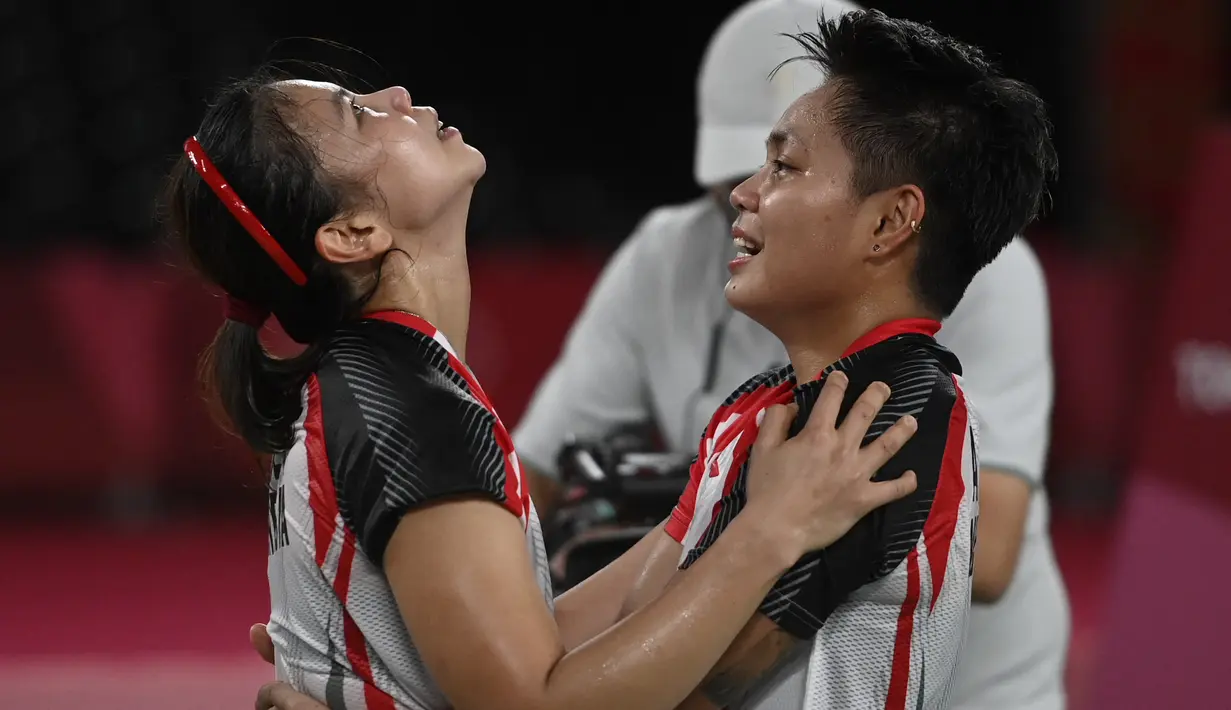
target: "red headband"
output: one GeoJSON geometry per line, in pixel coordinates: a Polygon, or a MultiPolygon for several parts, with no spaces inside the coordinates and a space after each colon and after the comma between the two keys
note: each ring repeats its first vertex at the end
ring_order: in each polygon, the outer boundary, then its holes
{"type": "Polygon", "coordinates": [[[271,235],[231,187],[209,159],[204,150],[195,137],[191,137],[184,142],[184,152],[197,172],[228,210],[283,272],[298,286],[304,286],[307,281],[306,275],[271,235]]]}

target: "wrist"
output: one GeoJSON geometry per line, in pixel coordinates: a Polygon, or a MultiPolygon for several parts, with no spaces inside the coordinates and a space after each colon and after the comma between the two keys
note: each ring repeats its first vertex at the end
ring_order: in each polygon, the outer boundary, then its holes
{"type": "MultiPolygon", "coordinates": [[[[740,528],[740,534],[745,536],[753,554],[775,567],[780,575],[792,567],[808,550],[802,531],[798,527],[783,522],[781,518],[772,511],[762,509],[754,503],[750,503],[731,523],[732,528],[740,528]]],[[[735,531],[728,528],[727,535],[735,531]]]]}

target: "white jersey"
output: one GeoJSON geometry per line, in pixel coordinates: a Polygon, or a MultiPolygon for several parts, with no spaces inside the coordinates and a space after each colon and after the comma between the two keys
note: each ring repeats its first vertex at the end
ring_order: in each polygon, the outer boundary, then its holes
{"type": "Polygon", "coordinates": [[[915,417],[919,427],[910,441],[877,473],[876,480],[893,480],[909,470],[916,473],[918,484],[913,494],[872,512],[826,549],[806,555],[778,580],[759,610],[790,636],[811,642],[811,651],[784,671],[786,678],[737,706],[753,710],[777,708],[884,708],[888,710],[940,710],[947,707],[968,619],[978,503],[978,463],[975,426],[969,415],[955,357],[931,338],[941,324],[921,318],[883,324],[859,339],[815,381],[798,383],[790,366],[767,371],[741,386],[718,408],[706,430],[686,488],[664,529],[682,545],[681,569],[692,565],[744,507],[748,467],[761,416],[770,405],[793,402],[798,406],[795,428],[803,428],[828,374],[837,369],[849,376],[844,412],[875,380],[889,384],[892,394],[868,429],[865,441],[872,441],[907,413],[915,417]]]}
{"type": "Polygon", "coordinates": [[[450,706],[428,673],[409,634],[382,569],[384,551],[401,517],[426,502],[447,496],[476,495],[487,497],[521,519],[545,605],[552,608],[551,584],[538,520],[526,490],[511,440],[472,373],[455,357],[445,337],[424,321],[405,313],[383,312],[345,326],[333,336],[320,367],[304,387],[304,406],[291,449],[276,461],[270,488],[270,553],[268,570],[271,592],[270,634],[275,644],[277,677],[336,710],[443,710],[450,706]]]}
{"type": "MultiPolygon", "coordinates": [[[[708,420],[730,391],[756,373],[788,362],[780,342],[761,326],[727,306],[723,293],[732,247],[728,221],[713,199],[704,197],[684,205],[660,208],[650,213],[608,263],[566,341],[563,352],[539,386],[514,436],[519,454],[538,470],[552,476],[557,452],[570,437],[600,437],[621,425],[654,421],[673,450],[690,453],[708,420]]],[[[979,424],[981,467],[1019,475],[1035,488],[1015,578],[999,603],[972,608],[967,644],[953,692],[953,707],[1056,710],[1064,706],[1063,675],[1069,628],[1067,600],[1048,537],[1046,496],[1041,483],[1047,444],[1053,385],[1046,289],[1040,266],[1028,245],[1019,238],[978,275],[936,338],[961,360],[964,386],[979,424]]]]}

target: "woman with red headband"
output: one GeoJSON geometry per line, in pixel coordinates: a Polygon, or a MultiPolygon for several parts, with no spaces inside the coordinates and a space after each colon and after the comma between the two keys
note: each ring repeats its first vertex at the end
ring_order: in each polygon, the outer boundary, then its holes
{"type": "Polygon", "coordinates": [[[470,294],[464,234],[472,188],[485,171],[484,157],[399,86],[360,96],[335,85],[260,77],[224,89],[185,148],[170,185],[170,224],[203,275],[226,292],[226,319],[204,357],[203,371],[235,431],[256,451],[271,456],[269,564],[272,610],[268,628],[277,648],[277,676],[333,708],[671,708],[699,685],[783,573],[807,552],[834,542],[867,512],[914,490],[914,476],[878,483],[869,479],[914,432],[907,416],[880,438],[884,446],[859,445],[889,391],[882,385],[869,387],[840,428],[836,424],[846,378],[832,375],[802,434],[786,440],[794,408],[777,405],[766,412],[747,484],[749,503],[710,548],[655,600],[616,624],[636,571],[615,564],[553,602],[539,526],[510,437],[478,381],[465,364],[470,294]],[[274,358],[262,348],[258,332],[271,312],[304,352],[289,359],[274,358]]]}

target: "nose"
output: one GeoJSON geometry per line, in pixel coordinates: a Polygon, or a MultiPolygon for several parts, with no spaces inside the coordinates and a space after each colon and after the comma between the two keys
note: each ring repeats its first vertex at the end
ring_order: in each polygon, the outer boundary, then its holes
{"type": "Polygon", "coordinates": [[[730,204],[738,211],[756,212],[759,205],[759,192],[757,188],[758,175],[753,175],[746,179],[735,187],[730,194],[730,204]]]}
{"type": "Polygon", "coordinates": [[[394,112],[410,115],[413,104],[409,92],[403,86],[391,86],[362,98],[369,103],[388,106],[394,112]]]}

